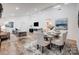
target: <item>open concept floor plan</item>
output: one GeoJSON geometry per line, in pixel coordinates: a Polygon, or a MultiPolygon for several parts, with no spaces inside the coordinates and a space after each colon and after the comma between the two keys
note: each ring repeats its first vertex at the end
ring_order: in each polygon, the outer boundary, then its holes
{"type": "Polygon", "coordinates": [[[79,55],[79,35],[78,37],[79,33],[79,4],[77,3],[0,3],[0,55],[79,55]]]}

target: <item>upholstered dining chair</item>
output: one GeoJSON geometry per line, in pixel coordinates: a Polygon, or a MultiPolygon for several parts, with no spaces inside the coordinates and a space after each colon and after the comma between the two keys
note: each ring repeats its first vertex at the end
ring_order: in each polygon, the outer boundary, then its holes
{"type": "Polygon", "coordinates": [[[66,42],[67,36],[67,32],[64,32],[60,34],[59,37],[60,38],[54,38],[54,40],[52,40],[52,44],[58,46],[58,47],[61,53],[62,48],[63,49],[66,42]]]}
{"type": "Polygon", "coordinates": [[[45,49],[45,48],[50,42],[45,40],[44,37],[44,33],[40,30],[34,32],[35,34],[35,38],[37,41],[37,49],[40,49],[43,54],[45,49]]]}

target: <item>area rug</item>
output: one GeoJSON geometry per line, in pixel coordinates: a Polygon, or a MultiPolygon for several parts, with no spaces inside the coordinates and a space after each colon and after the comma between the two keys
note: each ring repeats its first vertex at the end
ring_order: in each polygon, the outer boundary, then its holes
{"type": "Polygon", "coordinates": [[[79,53],[76,47],[74,48],[70,48],[69,46],[65,45],[65,46],[62,51],[61,53],[59,50],[59,49],[51,47],[53,48],[51,50],[46,48],[45,50],[44,48],[44,52],[43,54],[39,48],[37,51],[36,42],[35,41],[29,45],[26,49],[25,53],[23,54],[30,55],[79,55],[79,53]]]}

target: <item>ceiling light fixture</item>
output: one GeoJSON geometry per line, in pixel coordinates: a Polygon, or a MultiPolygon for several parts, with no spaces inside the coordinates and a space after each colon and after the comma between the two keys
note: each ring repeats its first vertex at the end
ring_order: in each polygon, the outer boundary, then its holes
{"type": "Polygon", "coordinates": [[[19,10],[19,7],[16,7],[16,10],[19,10]]]}

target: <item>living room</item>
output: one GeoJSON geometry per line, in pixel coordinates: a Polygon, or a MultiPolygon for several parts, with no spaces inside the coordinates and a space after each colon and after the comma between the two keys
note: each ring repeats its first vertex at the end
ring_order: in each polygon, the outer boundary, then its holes
{"type": "Polygon", "coordinates": [[[1,4],[2,6],[2,15],[0,21],[0,32],[5,32],[0,35],[1,42],[0,45],[0,54],[7,55],[5,54],[9,55],[13,54],[14,55],[70,55],[79,54],[78,49],[79,51],[78,29],[78,15],[79,7],[78,9],[79,4],[71,3],[5,3],[1,4]],[[63,39],[61,34],[64,32],[67,32],[66,37],[64,42],[61,41],[63,40],[60,40],[57,44],[58,40],[54,40],[54,37],[57,39],[61,38],[62,39],[63,39]],[[56,34],[55,37],[54,34],[50,32],[52,31],[55,31],[51,28],[54,28],[56,29],[55,33],[56,34]],[[60,47],[62,46],[64,45],[63,49],[61,51],[60,47]],[[44,39],[47,41],[45,42],[43,41],[40,39],[44,39]],[[50,36],[50,34],[52,34],[54,35],[52,36],[50,36]],[[40,31],[45,33],[38,33],[41,32],[40,31]],[[56,42],[57,45],[54,45],[55,43],[56,42]],[[39,45],[43,47],[42,48],[40,47],[39,46],[39,45]],[[43,38],[43,34],[45,37],[43,38]],[[57,36],[57,35],[61,35],[59,36],[61,37],[57,36]],[[2,36],[4,37],[1,38],[1,36],[2,36]],[[60,44],[58,43],[62,43],[63,44],[60,44]],[[5,40],[8,39],[10,40],[5,40]],[[60,45],[59,47],[57,46],[60,45]],[[52,29],[52,30],[51,30],[49,29],[52,29]],[[39,41],[41,40],[41,42],[39,41]],[[64,44],[65,42],[65,46],[64,44]],[[3,34],[5,35],[2,35],[3,34]],[[7,39],[4,39],[5,38],[7,39]],[[51,44],[52,43],[54,44],[51,44]],[[54,46],[56,47],[53,47],[54,46]]]}

